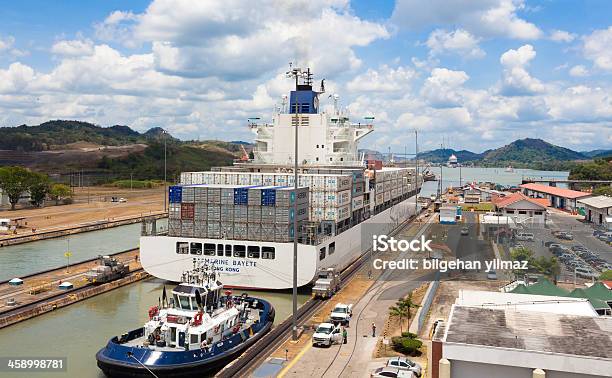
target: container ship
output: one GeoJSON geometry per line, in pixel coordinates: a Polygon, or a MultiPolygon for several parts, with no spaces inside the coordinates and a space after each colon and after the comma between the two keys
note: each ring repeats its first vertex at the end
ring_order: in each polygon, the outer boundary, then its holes
{"type": "Polygon", "coordinates": [[[179,184],[169,188],[168,235],[157,235],[144,226],[140,244],[141,264],[152,276],[176,282],[195,259],[213,265],[227,287],[257,289],[286,289],[292,287],[293,241],[298,238],[298,286],[311,284],[320,269],[333,268],[340,271],[366,252],[372,244],[372,235],[389,233],[416,213],[418,191],[422,180],[413,168],[386,167],[379,161],[364,160],[358,151],[359,142],[373,131],[373,117],[366,117],[363,122],[351,122],[347,113],[339,109],[337,96],[333,95],[334,107],[328,111],[319,111],[319,97],[324,91],[324,80],[319,91],[313,90],[311,71],[292,68],[287,74],[295,79],[295,88],[275,111],[269,124],[251,118],[247,125],[255,135],[253,158],[234,162],[233,166],[213,168],[210,172],[181,172],[179,184]],[[296,131],[298,140],[298,184],[296,190],[294,164],[296,131]]]}

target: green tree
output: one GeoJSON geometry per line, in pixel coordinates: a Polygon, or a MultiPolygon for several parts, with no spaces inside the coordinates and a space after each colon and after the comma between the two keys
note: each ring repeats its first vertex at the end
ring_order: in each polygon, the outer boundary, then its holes
{"type": "Polygon", "coordinates": [[[512,260],[519,261],[530,261],[532,260],[534,255],[533,251],[523,247],[519,248],[516,248],[511,251],[510,255],[512,260]]]}
{"type": "Polygon", "coordinates": [[[402,321],[405,317],[410,323],[411,315],[411,309],[415,308],[420,306],[413,302],[412,297],[412,293],[410,293],[407,298],[401,298],[396,302],[395,306],[390,307],[389,312],[390,316],[399,318],[400,330],[401,334],[403,332],[402,327],[402,321]]]}
{"type": "Polygon", "coordinates": [[[71,191],[69,187],[67,185],[63,184],[53,184],[51,187],[49,194],[54,201],[55,199],[56,205],[58,205],[60,200],[71,197],[71,191]]]}
{"type": "Polygon", "coordinates": [[[48,176],[43,174],[34,172],[30,172],[30,181],[28,189],[30,193],[31,202],[33,206],[39,207],[43,204],[44,200],[49,192],[50,188],[50,184],[48,176]]]}
{"type": "Polygon", "coordinates": [[[11,205],[11,210],[14,210],[22,194],[23,193],[29,190],[31,184],[32,174],[30,171],[25,168],[14,166],[0,168],[0,187],[7,196],[11,205]]]}
{"type": "Polygon", "coordinates": [[[596,187],[593,191],[593,194],[596,195],[603,195],[612,196],[612,187],[608,186],[602,186],[597,188],[596,187]]]}
{"type": "Polygon", "coordinates": [[[607,270],[603,272],[602,272],[599,278],[599,280],[612,280],[612,270],[607,270]]]}
{"type": "Polygon", "coordinates": [[[542,274],[552,279],[556,285],[557,282],[557,278],[560,273],[561,269],[556,257],[547,258],[543,256],[532,260],[529,264],[533,269],[542,274]]]}

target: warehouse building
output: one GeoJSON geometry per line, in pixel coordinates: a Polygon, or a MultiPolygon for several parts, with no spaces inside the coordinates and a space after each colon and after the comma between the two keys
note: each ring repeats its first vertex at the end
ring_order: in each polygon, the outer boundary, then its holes
{"type": "Polygon", "coordinates": [[[604,196],[596,196],[578,200],[579,206],[584,206],[585,212],[585,220],[608,229],[612,229],[612,197],[604,196]]]}
{"type": "Polygon", "coordinates": [[[526,195],[533,198],[544,198],[549,200],[552,207],[572,212],[577,211],[578,207],[579,207],[577,201],[592,195],[589,193],[540,184],[532,183],[528,183],[520,185],[522,192],[526,195]]]}
{"type": "MultiPolygon", "coordinates": [[[[516,378],[598,378],[609,377],[612,370],[612,318],[591,316],[575,315],[575,311],[588,311],[586,302],[551,298],[555,301],[565,301],[564,306],[553,306],[530,298],[526,301],[520,300],[520,305],[501,303],[491,303],[484,305],[473,303],[466,305],[454,304],[447,323],[436,330],[432,344],[432,378],[488,378],[493,377],[516,378]],[[529,300],[534,302],[533,309],[529,309],[529,300]]],[[[498,301],[511,300],[506,293],[498,301]]],[[[487,298],[489,302],[496,302],[495,298],[487,298]]]]}
{"type": "Polygon", "coordinates": [[[545,198],[531,198],[519,192],[505,197],[493,197],[492,201],[497,211],[504,216],[511,217],[517,224],[530,225],[544,225],[546,222],[546,209],[549,204],[549,200],[545,198]]]}

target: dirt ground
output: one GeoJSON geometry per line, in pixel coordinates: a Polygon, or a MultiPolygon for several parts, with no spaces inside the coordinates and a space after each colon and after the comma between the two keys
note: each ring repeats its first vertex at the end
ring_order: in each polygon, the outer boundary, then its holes
{"type": "MultiPolygon", "coordinates": [[[[164,188],[142,189],[123,189],[108,187],[83,187],[85,188],[75,188],[74,204],[55,206],[54,201],[48,201],[45,207],[21,209],[13,211],[7,210],[0,211],[0,218],[6,218],[13,219],[22,217],[26,218],[22,222],[26,227],[17,229],[17,235],[27,235],[32,233],[32,228],[35,228],[37,232],[67,228],[93,222],[115,220],[162,212],[164,205],[164,188]],[[110,202],[112,196],[125,198],[128,202],[118,203],[110,202]]],[[[0,239],[14,237],[14,235],[8,235],[0,234],[0,239]]]]}

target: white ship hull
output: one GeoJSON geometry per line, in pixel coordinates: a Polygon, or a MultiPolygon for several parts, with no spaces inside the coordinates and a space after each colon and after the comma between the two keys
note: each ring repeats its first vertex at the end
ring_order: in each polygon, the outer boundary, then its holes
{"type": "MultiPolygon", "coordinates": [[[[292,286],[293,243],[284,243],[257,241],[175,237],[161,236],[142,236],[140,242],[140,257],[142,266],[149,274],[162,279],[176,282],[180,281],[182,272],[191,269],[193,265],[193,259],[206,260],[213,264],[221,274],[225,286],[237,288],[268,289],[286,289],[292,286]],[[177,242],[189,242],[275,247],[275,259],[208,256],[176,253],[177,242]]],[[[333,267],[339,270],[344,269],[369,249],[373,234],[389,233],[415,213],[415,197],[411,197],[377,214],[349,229],[325,240],[318,245],[298,244],[298,287],[312,283],[319,268],[333,267]],[[319,261],[319,252],[321,248],[326,248],[326,257],[319,261]],[[335,242],[335,252],[329,255],[329,245],[335,242]]]]}

